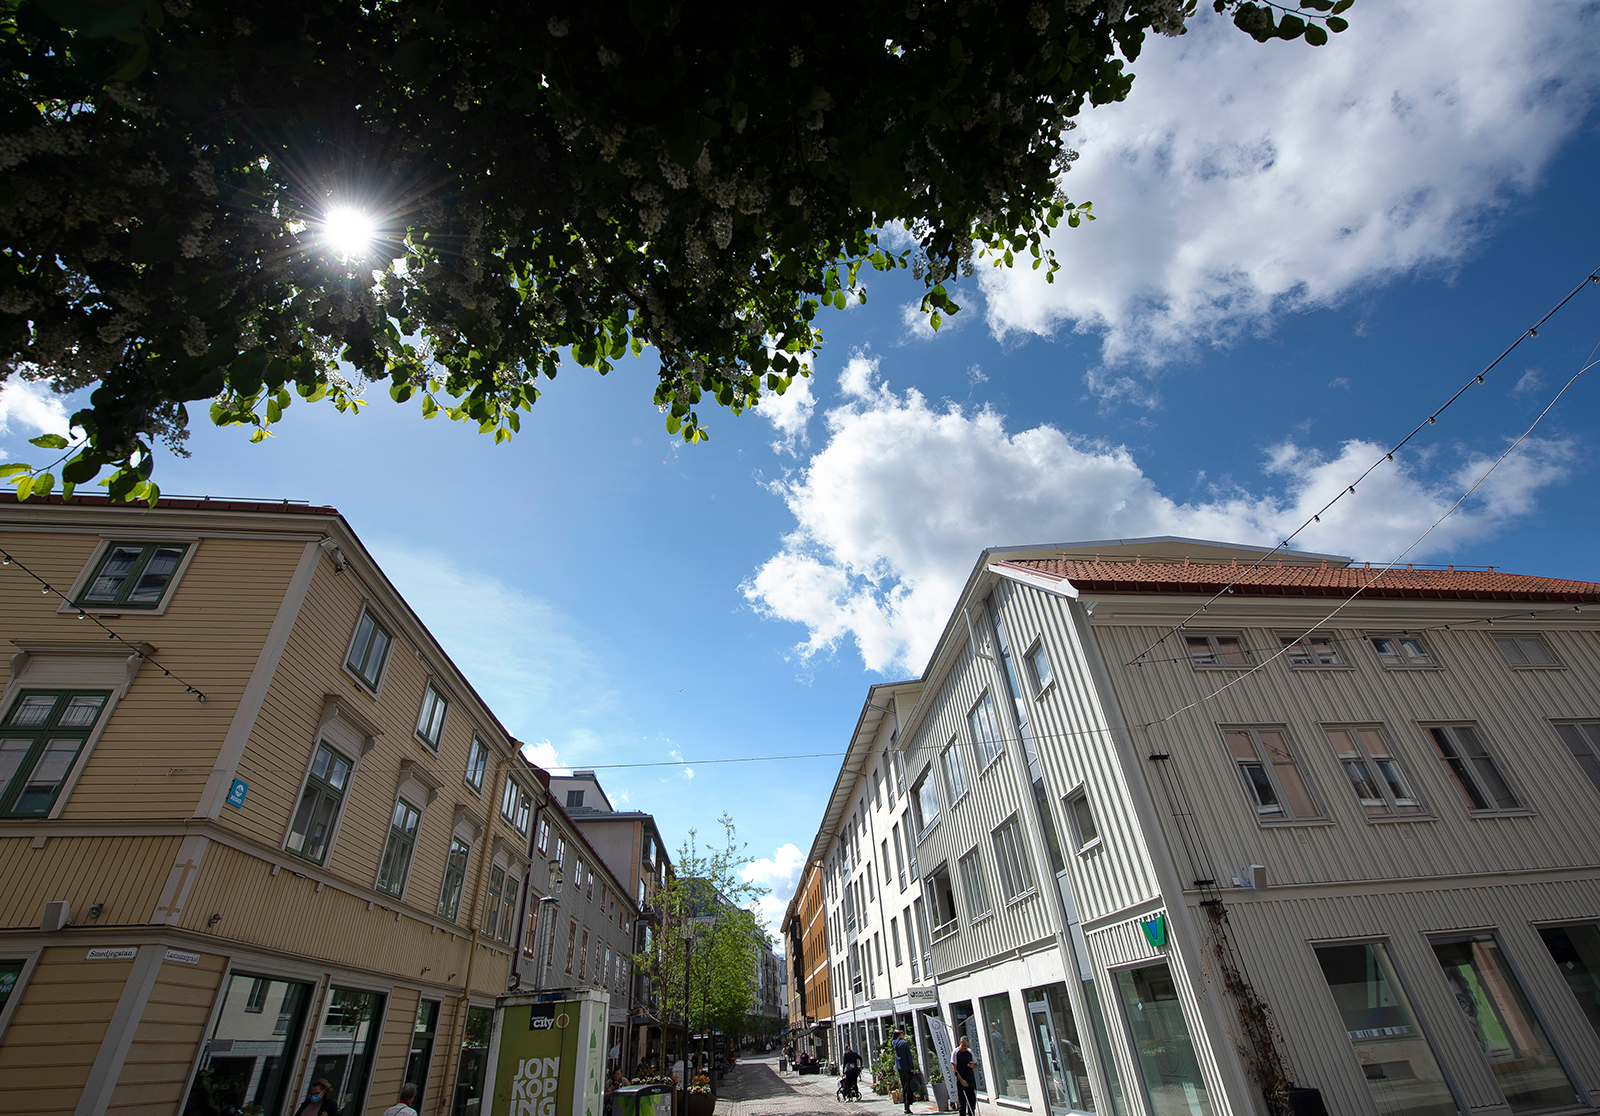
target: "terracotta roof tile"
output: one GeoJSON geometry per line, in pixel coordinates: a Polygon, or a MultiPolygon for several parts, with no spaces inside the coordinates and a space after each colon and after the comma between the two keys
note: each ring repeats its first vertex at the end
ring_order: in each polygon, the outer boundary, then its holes
{"type": "Polygon", "coordinates": [[[1360,588],[1363,598],[1531,601],[1565,603],[1600,603],[1600,583],[1515,574],[1486,570],[1397,569],[1386,571],[1356,566],[1330,568],[1304,565],[1267,565],[1251,570],[1247,564],[1193,563],[1164,560],[1091,560],[1057,558],[1008,561],[1001,565],[1066,579],[1082,593],[1215,594],[1232,583],[1234,595],[1294,597],[1347,597],[1360,588]]]}

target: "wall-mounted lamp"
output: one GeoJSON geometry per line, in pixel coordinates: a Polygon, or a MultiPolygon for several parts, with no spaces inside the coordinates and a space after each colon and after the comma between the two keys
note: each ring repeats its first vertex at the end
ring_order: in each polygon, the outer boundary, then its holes
{"type": "Polygon", "coordinates": [[[447,983],[453,981],[457,974],[453,972],[447,975],[447,983]]]}
{"type": "Polygon", "coordinates": [[[425,965],[421,970],[421,974],[425,974],[431,971],[431,967],[425,965]]]}
{"type": "Polygon", "coordinates": [[[91,905],[88,912],[89,918],[94,919],[98,918],[104,909],[104,904],[98,902],[91,905]]]}
{"type": "Polygon", "coordinates": [[[214,913],[207,919],[207,927],[215,927],[223,919],[221,913],[214,913]]]}
{"type": "Polygon", "coordinates": [[[347,560],[343,554],[341,549],[336,546],[331,553],[335,566],[335,573],[342,573],[348,564],[347,560]]]}

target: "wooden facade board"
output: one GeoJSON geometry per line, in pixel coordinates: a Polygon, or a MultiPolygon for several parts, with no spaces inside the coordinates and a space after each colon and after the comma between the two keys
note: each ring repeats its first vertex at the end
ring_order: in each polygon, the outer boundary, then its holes
{"type": "Polygon", "coordinates": [[[44,950],[30,977],[0,1045],[0,1111],[18,1115],[73,1113],[134,962],[130,961],[86,961],[84,945],[52,946],[44,950]],[[63,1005],[72,1005],[71,1016],[64,1019],[63,1005]],[[41,1081],[41,1067],[49,1067],[48,1076],[41,1081]]]}
{"type": "Polygon", "coordinates": [[[88,910],[93,903],[105,904],[97,922],[102,925],[137,925],[146,921],[157,902],[181,837],[135,836],[77,837],[53,836],[43,848],[34,848],[28,838],[0,839],[0,876],[7,884],[0,892],[0,925],[15,928],[37,928],[46,902],[69,901],[75,922],[89,925],[88,910]]]}

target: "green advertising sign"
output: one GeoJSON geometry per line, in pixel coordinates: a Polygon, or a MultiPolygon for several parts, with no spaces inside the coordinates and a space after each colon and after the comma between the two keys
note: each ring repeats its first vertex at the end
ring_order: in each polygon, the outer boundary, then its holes
{"type": "Polygon", "coordinates": [[[605,1019],[605,1002],[582,999],[525,1004],[505,1003],[500,1028],[491,1112],[498,1116],[599,1116],[604,1058],[598,1026],[605,1019]]]}

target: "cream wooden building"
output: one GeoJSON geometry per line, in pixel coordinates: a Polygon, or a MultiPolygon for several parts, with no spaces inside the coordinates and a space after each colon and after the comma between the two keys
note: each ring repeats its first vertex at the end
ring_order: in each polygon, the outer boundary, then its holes
{"type": "MultiPolygon", "coordinates": [[[[980,1109],[1131,1116],[1208,1116],[1268,1112],[1267,1091],[1301,1111],[1372,1116],[1589,1111],[1600,1104],[1600,726],[1600,585],[1479,570],[1365,568],[1335,556],[1292,553],[1266,560],[1258,548],[1166,538],[985,551],[968,581],[908,709],[899,708],[895,749],[908,786],[868,841],[852,816],[828,818],[826,832],[858,826],[861,858],[880,859],[881,827],[899,824],[920,866],[939,1009],[954,1033],[968,1035],[981,1064],[980,1109]]],[[[856,780],[884,759],[851,751],[856,780]]],[[[855,954],[847,935],[835,969],[855,954]]]]}
{"type": "Polygon", "coordinates": [[[0,635],[12,643],[0,705],[0,1105],[0,1112],[25,1114],[284,1112],[316,1077],[330,1080],[347,1113],[382,1112],[407,1080],[419,1086],[424,1116],[479,1111],[490,1005],[510,985],[582,983],[624,989],[633,904],[546,794],[547,776],[532,765],[332,508],[168,498],[152,509],[82,498],[0,502],[0,635]],[[526,897],[548,895],[557,856],[565,884],[544,939],[551,968],[538,972],[526,897]]]}

